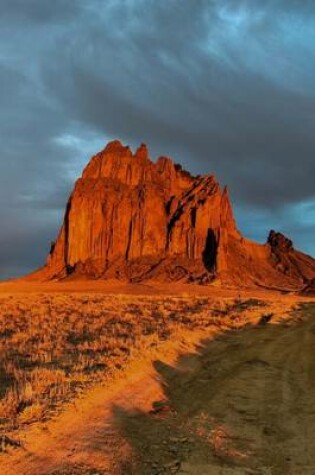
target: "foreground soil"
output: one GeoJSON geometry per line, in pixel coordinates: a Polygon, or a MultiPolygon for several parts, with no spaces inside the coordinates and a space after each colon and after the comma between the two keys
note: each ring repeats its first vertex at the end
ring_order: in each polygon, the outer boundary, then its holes
{"type": "MultiPolygon", "coordinates": [[[[232,307],[232,314],[223,316],[230,322],[228,326],[222,323],[203,329],[182,329],[176,333],[176,338],[161,343],[154,351],[146,352],[106,385],[96,387],[65,406],[62,412],[44,423],[31,424],[21,436],[21,448],[6,447],[0,458],[0,472],[5,475],[68,475],[72,474],[153,475],[177,473],[195,475],[228,474],[315,474],[315,416],[313,405],[315,394],[315,352],[315,303],[304,304],[303,310],[296,310],[302,301],[294,296],[260,293],[267,306],[254,306],[241,312],[232,307]],[[231,321],[238,322],[231,330],[231,321]]],[[[239,298],[239,292],[226,291],[227,299],[239,298]]],[[[184,290],[186,296],[199,294],[195,288],[184,290]]],[[[218,290],[210,298],[223,298],[224,291],[218,290]]],[[[2,287],[3,294],[12,292],[12,287],[2,287]]],[[[29,293],[35,290],[19,288],[20,293],[29,293]]],[[[159,295],[165,294],[166,290],[158,289],[159,295]]],[[[150,288],[145,295],[150,298],[150,288]]]]}

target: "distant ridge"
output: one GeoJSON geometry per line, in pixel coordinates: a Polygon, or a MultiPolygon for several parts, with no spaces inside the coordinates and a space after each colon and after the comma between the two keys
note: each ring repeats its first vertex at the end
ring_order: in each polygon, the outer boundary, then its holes
{"type": "Polygon", "coordinates": [[[249,287],[259,286],[299,290],[315,277],[315,259],[294,249],[292,242],[280,233],[271,230],[267,243],[263,245],[245,239],[237,229],[227,189],[222,189],[213,175],[193,176],[167,157],[160,157],[155,163],[150,160],[147,146],[142,144],[134,154],[128,147],[116,140],[111,142],[99,153],[92,158],[76,183],[67,204],[63,224],[56,242],[52,246],[45,266],[28,277],[43,280],[49,279],[84,278],[103,279],[114,278],[137,282],[148,280],[181,281],[207,284],[215,281],[225,284],[249,287]]]}

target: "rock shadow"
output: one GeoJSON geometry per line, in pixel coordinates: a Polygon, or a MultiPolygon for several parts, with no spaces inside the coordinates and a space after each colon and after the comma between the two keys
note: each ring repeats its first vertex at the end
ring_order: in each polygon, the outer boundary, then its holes
{"type": "Polygon", "coordinates": [[[134,455],[128,466],[128,474],[137,475],[154,475],[175,473],[203,475],[220,473],[243,474],[245,469],[254,469],[256,462],[252,452],[253,440],[264,436],[259,428],[259,405],[255,400],[257,389],[254,384],[267,375],[267,379],[277,376],[274,369],[264,356],[264,348],[267,342],[285,329],[285,325],[267,325],[255,327],[249,326],[239,330],[231,330],[211,340],[204,341],[199,346],[196,353],[182,355],[173,367],[160,360],[153,362],[157,377],[163,389],[164,395],[163,400],[153,402],[151,411],[145,412],[138,410],[130,412],[119,406],[113,406],[114,421],[121,433],[130,444],[134,455]],[[246,401],[251,401],[247,411],[246,401]]]}

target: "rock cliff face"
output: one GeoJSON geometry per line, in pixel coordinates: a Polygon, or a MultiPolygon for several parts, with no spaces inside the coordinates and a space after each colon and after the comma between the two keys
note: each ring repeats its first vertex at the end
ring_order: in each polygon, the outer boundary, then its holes
{"type": "Polygon", "coordinates": [[[67,205],[63,224],[56,242],[52,247],[45,267],[33,275],[34,278],[60,279],[70,276],[97,278],[117,278],[139,281],[147,279],[180,280],[207,283],[215,279],[238,285],[296,286],[315,276],[315,260],[294,250],[291,242],[278,233],[271,232],[268,241],[265,245],[256,244],[243,238],[237,228],[227,190],[222,190],[212,175],[193,176],[166,157],[161,157],[154,163],[150,160],[147,147],[142,144],[134,155],[129,148],[116,141],[109,143],[104,150],[93,157],[76,183],[67,205]]]}

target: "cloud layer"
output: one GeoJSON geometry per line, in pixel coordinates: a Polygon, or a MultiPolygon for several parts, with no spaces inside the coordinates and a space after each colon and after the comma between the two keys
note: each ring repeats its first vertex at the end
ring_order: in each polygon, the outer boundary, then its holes
{"type": "Polygon", "coordinates": [[[90,156],[112,138],[119,138],[134,147],[145,140],[149,145],[153,156],[169,154],[195,173],[214,172],[222,182],[229,185],[242,231],[250,237],[263,241],[270,227],[274,227],[290,235],[300,248],[315,254],[313,239],[315,228],[314,152],[315,148],[315,2],[292,0],[175,0],[164,2],[149,0],[55,0],[3,0],[0,21],[0,129],[1,149],[0,174],[0,276],[7,277],[23,273],[41,264],[61,222],[64,205],[74,179],[90,156]]]}

